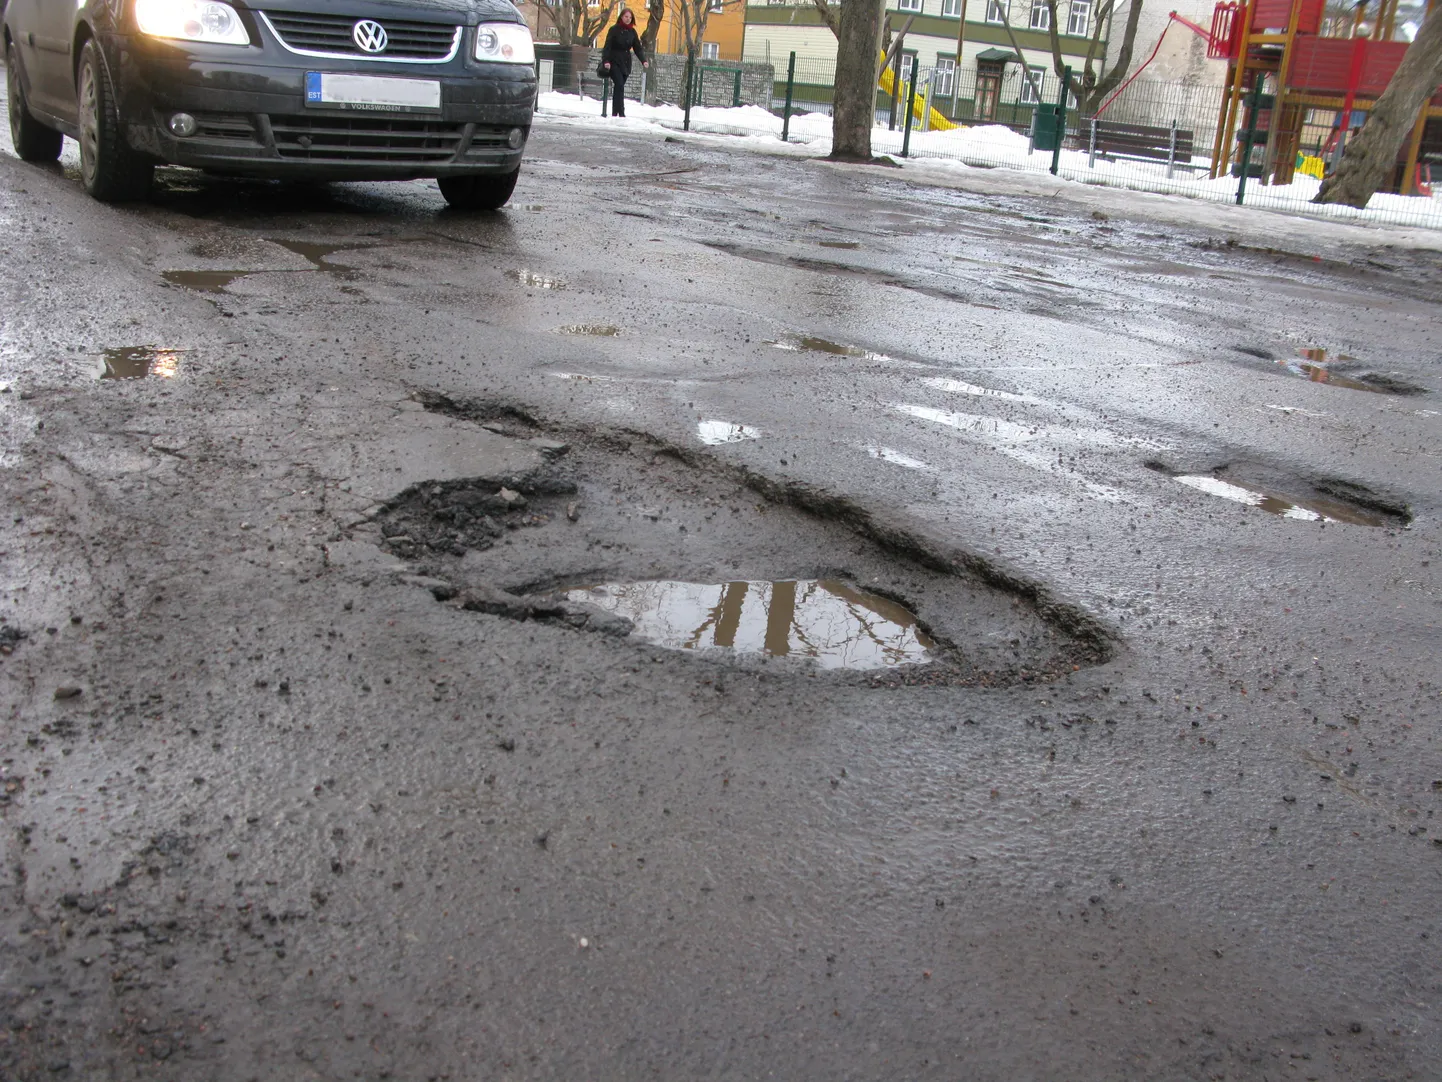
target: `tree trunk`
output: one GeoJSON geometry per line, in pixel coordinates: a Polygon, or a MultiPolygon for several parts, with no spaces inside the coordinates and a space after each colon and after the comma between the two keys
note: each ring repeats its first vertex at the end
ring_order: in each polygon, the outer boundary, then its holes
{"type": "Polygon", "coordinates": [[[876,91],[876,65],[880,50],[884,0],[850,0],[840,5],[836,76],[834,82],[832,160],[872,162],[871,135],[874,119],[876,91]]]}
{"type": "Polygon", "coordinates": [[[1347,145],[1342,160],[1332,174],[1325,179],[1314,201],[1318,203],[1339,203],[1363,209],[1394,167],[1400,149],[1412,131],[1423,103],[1433,95],[1442,79],[1442,9],[1436,9],[1426,20],[1356,138],[1347,145]]]}
{"type": "Polygon", "coordinates": [[[1097,108],[1128,73],[1131,63],[1135,39],[1144,0],[1132,0],[1115,64],[1108,73],[1104,67],[1103,76],[1087,89],[1083,78],[1084,93],[1078,93],[1078,105],[1083,116],[1094,116],[1097,108]]]}
{"type": "Polygon", "coordinates": [[[656,53],[656,45],[665,15],[666,0],[646,0],[647,22],[640,38],[646,54],[649,58],[656,53]]]}

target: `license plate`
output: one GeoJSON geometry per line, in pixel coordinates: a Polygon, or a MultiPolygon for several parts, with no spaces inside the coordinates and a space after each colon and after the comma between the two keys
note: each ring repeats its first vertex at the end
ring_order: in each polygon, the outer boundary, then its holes
{"type": "Polygon", "coordinates": [[[355,110],[396,112],[439,111],[441,107],[441,87],[439,81],[346,74],[307,72],[305,82],[306,106],[355,110]]]}

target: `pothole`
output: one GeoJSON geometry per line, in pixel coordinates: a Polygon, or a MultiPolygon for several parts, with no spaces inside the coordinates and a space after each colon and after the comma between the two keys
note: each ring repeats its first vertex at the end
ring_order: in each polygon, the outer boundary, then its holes
{"type": "Polygon", "coordinates": [[[571,336],[615,337],[621,334],[620,328],[614,325],[596,323],[592,324],[576,324],[562,326],[556,329],[556,333],[571,336]]]}
{"type": "Polygon", "coordinates": [[[565,288],[567,283],[563,278],[525,269],[518,269],[506,272],[508,277],[526,287],[547,290],[560,290],[565,288]]]}
{"type": "Polygon", "coordinates": [[[701,652],[715,650],[779,658],[799,658],[825,669],[867,670],[930,662],[937,646],[905,606],[837,579],[815,580],[737,581],[715,584],[668,581],[614,583],[567,591],[563,595],[567,601],[590,604],[631,621],[634,638],[663,648],[701,652]]]}
{"type": "MultiPolygon", "coordinates": [[[[528,474],[417,484],[390,501],[362,530],[409,566],[413,580],[447,603],[470,611],[612,637],[635,648],[674,650],[696,660],[763,672],[808,672],[881,685],[944,684],[999,686],[1049,680],[1111,657],[1114,639],[1095,619],[975,554],[955,551],[922,539],[904,524],[808,487],[774,482],[699,449],[667,445],[636,433],[587,429],[545,441],[529,421],[521,431],[549,460],[528,474]]],[[[452,417],[488,422],[512,407],[428,397],[422,403],[452,417]]]]}
{"type": "Polygon", "coordinates": [[[850,241],[822,240],[818,242],[821,247],[833,249],[856,250],[860,248],[860,242],[850,241]]]}
{"type": "Polygon", "coordinates": [[[818,352],[832,355],[858,358],[876,361],[891,360],[885,355],[859,346],[836,342],[816,336],[796,336],[788,335],[767,344],[781,350],[791,352],[818,352]]]}
{"type": "Polygon", "coordinates": [[[214,294],[225,294],[227,287],[235,281],[246,277],[253,272],[240,270],[167,270],[162,272],[162,278],[168,283],[198,292],[214,294]]]}
{"type": "Polygon", "coordinates": [[[1166,474],[1178,483],[1197,491],[1288,519],[1322,523],[1341,523],[1377,528],[1407,527],[1412,515],[1405,504],[1388,498],[1363,485],[1338,479],[1318,479],[1310,482],[1283,476],[1272,470],[1231,466],[1204,473],[1176,473],[1161,463],[1149,462],[1147,467],[1166,474]]]}
{"type": "Polygon", "coordinates": [[[348,243],[330,243],[306,241],[285,240],[276,238],[266,238],[272,243],[306,259],[315,269],[345,280],[353,280],[359,277],[359,273],[352,268],[330,262],[330,257],[340,252],[365,250],[379,245],[348,243]]]}
{"type": "Polygon", "coordinates": [[[882,270],[804,256],[782,254],[721,241],[703,242],[714,250],[756,262],[828,274],[859,277],[872,283],[910,290],[933,298],[971,304],[971,298],[962,293],[929,286],[882,270]]]}
{"type": "Polygon", "coordinates": [[[702,444],[709,446],[740,442],[760,438],[762,434],[759,429],[742,424],[717,420],[704,420],[698,423],[697,432],[698,438],[702,444]]]}
{"type": "Polygon", "coordinates": [[[148,346],[110,347],[101,353],[102,367],[98,374],[99,379],[139,379],[148,377],[171,378],[178,376],[183,350],[165,349],[148,346]]]}
{"type": "Polygon", "coordinates": [[[1404,396],[1427,394],[1429,389],[1372,369],[1357,358],[1346,354],[1333,354],[1324,348],[1302,348],[1296,357],[1279,357],[1264,349],[1245,346],[1233,346],[1235,351],[1260,361],[1271,362],[1276,368],[1267,365],[1247,366],[1273,371],[1279,368],[1289,375],[1309,381],[1343,389],[1404,396]]]}

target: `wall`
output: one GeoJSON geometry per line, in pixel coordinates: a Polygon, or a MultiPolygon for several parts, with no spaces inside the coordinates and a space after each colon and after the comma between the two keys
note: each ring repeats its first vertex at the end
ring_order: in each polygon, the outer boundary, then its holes
{"type": "MultiPolygon", "coordinates": [[[[698,58],[697,65],[706,69],[701,81],[702,98],[692,104],[729,107],[734,104],[735,84],[734,69],[741,68],[741,104],[770,108],[776,69],[768,63],[723,63],[713,62],[702,65],[698,58]]],[[[647,100],[652,103],[682,104],[685,77],[686,57],[663,52],[653,57],[646,73],[647,100]]],[[[600,59],[600,50],[591,50],[584,87],[585,93],[597,97],[602,83],[594,74],[600,59]]],[[[641,85],[641,70],[639,64],[634,64],[631,78],[627,82],[627,97],[632,98],[639,96],[641,85]]]]}

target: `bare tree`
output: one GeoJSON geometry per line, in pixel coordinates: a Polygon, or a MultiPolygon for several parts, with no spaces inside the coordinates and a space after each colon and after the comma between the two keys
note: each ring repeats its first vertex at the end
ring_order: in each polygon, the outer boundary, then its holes
{"type": "MultiPolygon", "coordinates": [[[[1097,73],[1096,65],[1102,54],[1101,39],[1106,26],[1113,19],[1116,0],[1102,0],[1096,11],[1082,71],[1078,82],[1073,83],[1079,110],[1083,116],[1091,116],[1128,73],[1132,59],[1135,39],[1144,0],[1131,0],[1128,16],[1113,66],[1108,72],[1103,59],[1101,75],[1097,73]]],[[[1060,40],[1058,0],[1044,0],[1049,14],[1049,33],[1055,73],[1060,77],[1064,69],[1060,40]]]]}
{"type": "Polygon", "coordinates": [[[833,140],[832,161],[872,162],[871,139],[876,100],[877,63],[881,45],[884,0],[848,0],[841,5],[833,102],[833,140]]]}
{"type": "Polygon", "coordinates": [[[1363,209],[1393,168],[1402,145],[1411,133],[1422,104],[1433,95],[1442,81],[1442,8],[1427,18],[1383,93],[1369,114],[1358,136],[1347,145],[1341,161],[1334,172],[1324,180],[1315,203],[1337,203],[1363,209]]]}
{"type": "Polygon", "coordinates": [[[723,0],[719,3],[714,0],[670,0],[676,10],[674,15],[681,32],[681,52],[686,55],[699,54],[704,40],[710,14],[744,6],[746,0],[723,0]]]}
{"type": "Polygon", "coordinates": [[[605,0],[593,5],[584,0],[535,0],[557,31],[559,44],[566,46],[593,46],[599,33],[606,28],[620,4],[620,0],[605,0]]]}
{"type": "Polygon", "coordinates": [[[648,57],[654,55],[658,38],[666,12],[666,0],[646,0],[645,8],[647,17],[645,27],[641,35],[642,47],[648,57]]]}

